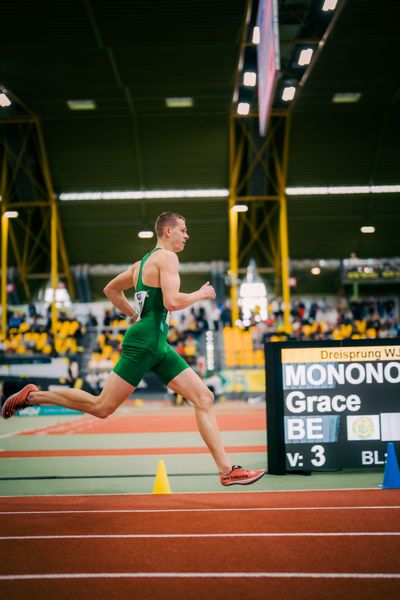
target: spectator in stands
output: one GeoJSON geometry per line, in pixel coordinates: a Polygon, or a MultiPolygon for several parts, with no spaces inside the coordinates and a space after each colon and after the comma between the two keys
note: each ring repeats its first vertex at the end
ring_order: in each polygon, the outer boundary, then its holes
{"type": "Polygon", "coordinates": [[[223,327],[228,326],[226,327],[231,327],[232,325],[232,316],[231,305],[230,301],[226,301],[223,306],[221,312],[221,320],[223,327]]]}
{"type": "Polygon", "coordinates": [[[214,331],[218,331],[219,330],[221,315],[221,307],[219,304],[215,303],[212,308],[211,315],[213,326],[214,331]]]}
{"type": "Polygon", "coordinates": [[[89,312],[87,316],[86,325],[88,327],[96,327],[98,326],[98,322],[96,316],[91,312],[89,312]]]}
{"type": "Polygon", "coordinates": [[[28,305],[27,311],[30,318],[35,318],[39,316],[37,312],[35,304],[31,301],[28,305]]]}
{"type": "Polygon", "coordinates": [[[15,313],[11,313],[11,314],[8,325],[10,329],[15,328],[19,328],[19,327],[24,320],[23,314],[16,312],[15,313]]]}
{"type": "Polygon", "coordinates": [[[103,325],[108,328],[111,324],[112,319],[112,315],[111,310],[107,309],[106,308],[103,321],[103,325]]]}
{"type": "Polygon", "coordinates": [[[317,312],[319,308],[318,302],[315,300],[313,300],[310,307],[309,316],[309,320],[311,321],[315,321],[316,319],[317,312]]]}
{"type": "Polygon", "coordinates": [[[381,326],[381,321],[378,312],[374,311],[376,312],[370,313],[370,314],[366,320],[366,323],[367,329],[373,328],[377,330],[379,330],[381,326]]]}
{"type": "Polygon", "coordinates": [[[197,351],[197,348],[195,338],[192,334],[188,334],[186,338],[183,345],[183,355],[188,363],[188,364],[192,365],[195,363],[195,359],[197,351]]]}
{"type": "Polygon", "coordinates": [[[207,318],[205,308],[201,307],[200,306],[198,314],[196,316],[196,322],[197,328],[195,333],[196,333],[198,337],[200,335],[208,330],[209,330],[209,326],[207,318]]]}

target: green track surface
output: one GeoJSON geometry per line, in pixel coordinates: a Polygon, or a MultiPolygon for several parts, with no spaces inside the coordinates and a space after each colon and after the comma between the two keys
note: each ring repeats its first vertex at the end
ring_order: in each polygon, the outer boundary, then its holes
{"type": "MultiPolygon", "coordinates": [[[[172,492],[240,492],[356,488],[377,488],[383,479],[382,469],[356,472],[350,471],[327,473],[314,473],[310,476],[298,475],[275,476],[267,475],[254,485],[225,488],[220,485],[214,462],[209,454],[188,454],[163,455],[162,450],[159,455],[83,456],[15,458],[0,458],[0,496],[27,495],[124,494],[141,493],[151,493],[159,460],[164,459],[172,492]]],[[[19,431],[37,429],[80,417],[62,415],[43,417],[17,417],[0,423],[0,451],[24,450],[121,449],[184,447],[204,447],[198,432],[168,433],[41,435],[16,435],[19,431]]],[[[266,440],[265,431],[226,431],[221,433],[225,446],[265,445],[266,440]]],[[[263,453],[231,453],[232,462],[251,468],[266,468],[267,456],[263,453]]]]}

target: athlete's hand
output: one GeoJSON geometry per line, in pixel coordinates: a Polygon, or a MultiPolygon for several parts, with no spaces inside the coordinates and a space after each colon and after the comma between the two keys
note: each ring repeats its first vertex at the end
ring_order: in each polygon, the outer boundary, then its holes
{"type": "Polygon", "coordinates": [[[215,299],[216,295],[216,293],[213,287],[210,284],[208,280],[200,289],[199,291],[200,291],[202,295],[202,299],[211,299],[211,300],[215,299]]]}
{"type": "Polygon", "coordinates": [[[121,311],[119,310],[115,310],[116,314],[122,319],[123,319],[127,320],[128,324],[133,324],[137,321],[138,317],[138,315],[135,311],[134,314],[131,316],[127,315],[121,311]]]}

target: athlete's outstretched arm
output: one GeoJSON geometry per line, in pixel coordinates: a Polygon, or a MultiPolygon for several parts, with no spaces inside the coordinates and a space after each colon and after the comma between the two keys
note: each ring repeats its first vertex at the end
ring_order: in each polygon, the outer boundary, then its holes
{"type": "Polygon", "coordinates": [[[124,294],[124,290],[134,288],[133,275],[135,264],[130,269],[120,274],[108,283],[103,290],[104,293],[114,306],[120,311],[129,317],[134,317],[136,313],[124,294]]]}
{"type": "Polygon", "coordinates": [[[160,283],[162,290],[165,308],[170,311],[175,311],[180,310],[189,306],[200,300],[207,299],[215,299],[215,289],[207,282],[198,290],[190,294],[180,292],[179,262],[175,253],[166,251],[163,256],[160,265],[160,283]]]}

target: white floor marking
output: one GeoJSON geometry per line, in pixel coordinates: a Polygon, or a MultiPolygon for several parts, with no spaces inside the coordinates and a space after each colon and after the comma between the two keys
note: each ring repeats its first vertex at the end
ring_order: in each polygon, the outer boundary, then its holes
{"type": "Polygon", "coordinates": [[[261,512],[288,511],[340,510],[383,510],[400,509],[400,505],[384,505],[380,506],[329,506],[323,507],[319,506],[315,507],[251,507],[229,508],[205,508],[183,509],[102,509],[81,510],[79,509],[73,510],[13,511],[0,511],[0,517],[3,515],[36,515],[69,514],[123,513],[169,513],[224,512],[250,512],[257,511],[261,512]]]}
{"type": "Polygon", "coordinates": [[[64,579],[92,579],[105,578],[109,579],[128,578],[239,578],[301,578],[324,579],[400,579],[400,573],[359,573],[355,572],[351,573],[333,572],[254,572],[201,572],[197,573],[191,572],[141,572],[103,573],[52,573],[0,575],[0,580],[8,580],[12,581],[19,580],[64,579]]]}
{"type": "Polygon", "coordinates": [[[244,537],[248,538],[252,537],[256,538],[291,537],[366,537],[376,536],[379,537],[384,536],[391,537],[396,536],[400,536],[400,532],[389,532],[391,531],[379,532],[287,532],[283,533],[279,532],[267,533],[197,533],[175,534],[76,534],[54,535],[30,535],[0,536],[0,541],[37,540],[83,539],[171,539],[194,538],[231,538],[244,537]]]}

